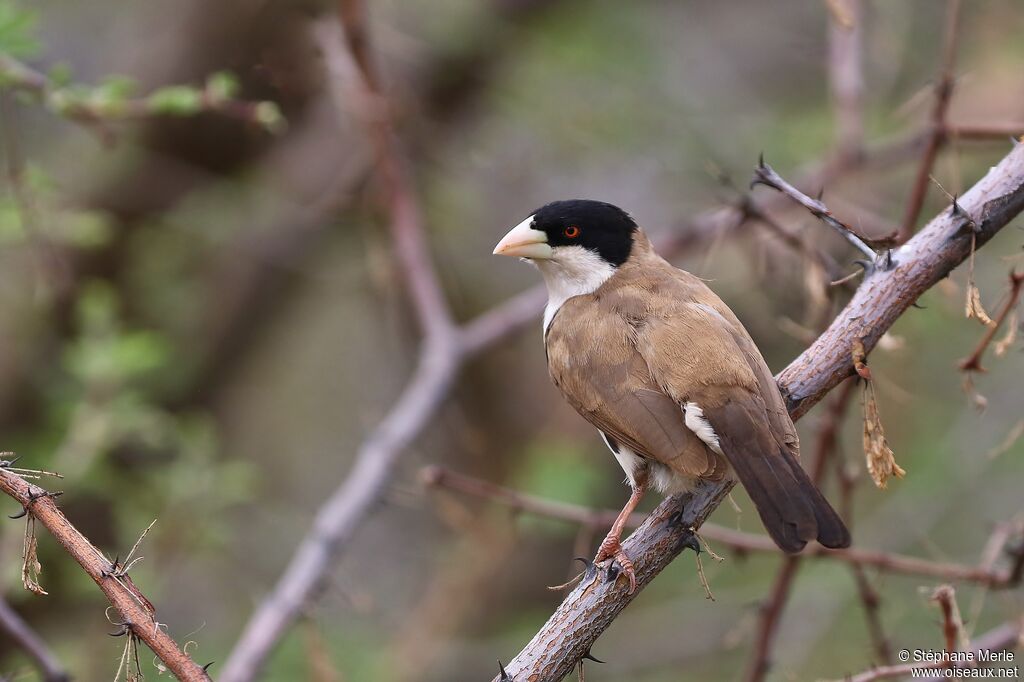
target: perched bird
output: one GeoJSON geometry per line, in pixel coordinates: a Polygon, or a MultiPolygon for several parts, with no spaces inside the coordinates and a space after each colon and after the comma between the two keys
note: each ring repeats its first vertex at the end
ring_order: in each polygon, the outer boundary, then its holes
{"type": "Polygon", "coordinates": [[[665,494],[687,491],[700,479],[738,478],[749,494],[771,538],[787,553],[799,552],[810,539],[832,548],[849,546],[850,535],[842,520],[815,486],[799,463],[798,436],[777,384],[753,340],[732,311],[697,277],[672,266],[654,251],[648,239],[628,213],[610,204],[587,199],[548,203],[510,230],[495,247],[494,254],[522,257],[537,266],[546,284],[549,296],[543,319],[544,342],[550,377],[570,404],[596,428],[625,472],[633,493],[599,548],[595,562],[616,559],[635,590],[635,571],[620,542],[625,522],[650,486],[665,494]]]}

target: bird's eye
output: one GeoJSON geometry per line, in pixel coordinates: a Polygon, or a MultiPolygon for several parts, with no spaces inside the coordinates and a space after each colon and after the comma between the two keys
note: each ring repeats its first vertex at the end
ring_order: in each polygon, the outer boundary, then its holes
{"type": "Polygon", "coordinates": [[[564,236],[568,238],[573,239],[578,237],[580,233],[580,228],[574,225],[565,228],[563,232],[564,236]]]}

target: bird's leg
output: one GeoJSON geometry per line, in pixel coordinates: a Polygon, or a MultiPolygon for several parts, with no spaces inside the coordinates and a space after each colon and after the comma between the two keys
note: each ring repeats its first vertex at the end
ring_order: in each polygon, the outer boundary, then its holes
{"type": "Polygon", "coordinates": [[[634,567],[630,559],[621,546],[621,536],[629,517],[635,510],[646,492],[648,484],[648,475],[646,468],[634,474],[632,482],[632,494],[619,514],[606,537],[601,543],[594,561],[596,563],[612,558],[619,563],[630,584],[630,595],[636,590],[637,582],[634,567]]]}

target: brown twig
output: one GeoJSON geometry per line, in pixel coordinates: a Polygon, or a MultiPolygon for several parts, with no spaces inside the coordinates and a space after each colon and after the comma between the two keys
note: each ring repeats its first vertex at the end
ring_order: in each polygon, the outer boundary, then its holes
{"type": "MultiPolygon", "coordinates": [[[[830,327],[799,357],[776,377],[793,418],[798,418],[853,371],[849,350],[854,339],[860,339],[868,352],[888,328],[921,295],[968,256],[970,245],[961,233],[961,220],[945,211],[896,252],[892,268],[874,273],[868,285],[862,285],[830,327]]],[[[521,675],[537,682],[557,681],[572,671],[580,657],[633,598],[620,583],[591,581],[575,588],[526,647],[506,667],[514,678],[521,675]]],[[[680,553],[688,528],[699,528],[711,510],[723,500],[731,488],[731,483],[700,483],[693,493],[668,497],[624,544],[624,549],[633,559],[640,589],[680,553]],[[681,513],[683,524],[665,524],[666,520],[681,513]]],[[[978,244],[984,243],[1024,208],[1024,145],[1018,146],[960,199],[960,204],[979,224],[978,244]]]]}
{"type": "MultiPolygon", "coordinates": [[[[750,682],[758,682],[764,679],[770,667],[771,651],[791,589],[802,560],[802,556],[786,556],[777,572],[769,596],[761,606],[759,622],[750,659],[744,679],[750,682]]],[[[826,462],[837,446],[839,431],[857,382],[847,380],[829,407],[818,430],[810,468],[811,480],[819,486],[824,476],[826,462]]]]}
{"type": "Polygon", "coordinates": [[[124,585],[131,580],[124,576],[118,579],[115,566],[72,525],[55,503],[48,491],[27,481],[10,471],[0,468],[0,491],[17,500],[28,513],[44,525],[63,547],[79,564],[100,588],[116,611],[124,627],[146,644],[153,652],[179,679],[188,681],[211,680],[205,670],[181,650],[155,619],[155,614],[141,602],[150,603],[138,592],[133,592],[124,585]]]}
{"type": "Polygon", "coordinates": [[[46,682],[68,682],[71,678],[44,640],[32,628],[8,603],[5,599],[0,598],[0,630],[8,637],[11,642],[22,650],[25,654],[36,666],[42,680],[46,682]]]}
{"type": "Polygon", "coordinates": [[[762,158],[755,170],[754,178],[751,184],[763,184],[780,192],[804,207],[823,222],[834,229],[865,256],[873,265],[879,254],[867,243],[881,244],[888,243],[887,238],[882,240],[872,239],[860,234],[846,223],[836,218],[822,201],[810,198],[780,176],[777,172],[764,162],[762,158]]]}
{"type": "MultiPolygon", "coordinates": [[[[596,528],[606,528],[616,517],[619,512],[609,509],[597,509],[535,496],[437,466],[429,466],[421,469],[420,478],[429,487],[443,488],[503,505],[512,510],[596,528]]],[[[1004,571],[943,562],[855,547],[842,550],[831,550],[816,544],[810,544],[801,556],[834,560],[862,567],[871,567],[886,572],[927,577],[941,580],[972,582],[999,589],[1009,588],[1020,584],[1016,555],[1010,568],[1004,571]]],[[[767,536],[740,531],[713,524],[705,524],[701,529],[701,535],[739,554],[758,553],[780,554],[778,548],[767,536]]],[[[638,528],[646,518],[642,513],[633,513],[626,525],[631,528],[638,528]]]]}
{"type": "Polygon", "coordinates": [[[771,649],[783,611],[788,600],[793,582],[801,564],[801,556],[785,556],[777,571],[768,597],[760,606],[759,620],[752,653],[744,679],[752,682],[763,680],[769,671],[771,649]]]}
{"type": "Polygon", "coordinates": [[[950,653],[965,648],[966,642],[966,636],[963,622],[956,599],[954,588],[950,585],[939,585],[932,593],[931,600],[939,605],[943,618],[942,628],[945,650],[950,653]]]}
{"type": "Polygon", "coordinates": [[[957,364],[961,372],[986,372],[985,368],[981,364],[981,360],[986,350],[993,340],[1003,323],[1017,305],[1024,285],[1024,272],[1011,271],[1009,275],[1010,289],[1007,299],[994,320],[994,324],[988,325],[984,334],[970,355],[962,360],[957,364]]]}
{"type": "Polygon", "coordinates": [[[833,0],[830,5],[828,36],[829,44],[828,77],[836,127],[836,150],[839,155],[848,157],[860,154],[863,148],[864,127],[863,120],[863,10],[861,0],[833,0]]]}
{"type": "Polygon", "coordinates": [[[953,92],[955,75],[954,70],[957,47],[960,10],[960,0],[948,0],[941,72],[935,90],[935,99],[930,117],[931,129],[925,149],[922,155],[901,224],[898,237],[899,243],[905,243],[914,232],[915,225],[922,209],[927,194],[931,172],[940,149],[947,139],[946,116],[953,92]]]}
{"type": "Polygon", "coordinates": [[[951,124],[946,126],[945,137],[963,140],[988,140],[1005,141],[1009,139],[1015,139],[1020,140],[1024,135],[1024,123],[1016,123],[967,124],[951,124]]]}
{"type": "Polygon", "coordinates": [[[892,645],[882,624],[880,610],[881,603],[879,595],[871,583],[863,566],[859,564],[852,564],[851,570],[862,606],[870,638],[879,663],[884,664],[889,663],[892,659],[892,645]]]}

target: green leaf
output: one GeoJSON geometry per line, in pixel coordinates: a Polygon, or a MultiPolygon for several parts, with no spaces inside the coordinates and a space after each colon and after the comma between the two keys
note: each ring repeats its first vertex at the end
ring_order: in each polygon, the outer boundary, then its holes
{"type": "Polygon", "coordinates": [[[199,113],[203,106],[203,93],[192,86],[177,85],[164,87],[155,91],[146,99],[147,105],[153,113],[177,116],[190,116],[199,113]]]}
{"type": "Polygon", "coordinates": [[[276,103],[268,101],[257,103],[255,110],[255,120],[269,132],[276,134],[284,131],[286,127],[286,121],[282,113],[276,103]]]}
{"type": "Polygon", "coordinates": [[[35,29],[37,18],[35,13],[24,9],[9,0],[0,0],[0,51],[19,58],[31,57],[37,54],[39,49],[39,44],[35,36],[35,29]]]}
{"type": "Polygon", "coordinates": [[[223,71],[212,74],[208,77],[206,85],[206,91],[208,95],[213,101],[220,102],[230,100],[236,97],[240,90],[240,84],[238,78],[230,72],[223,71]]]}

